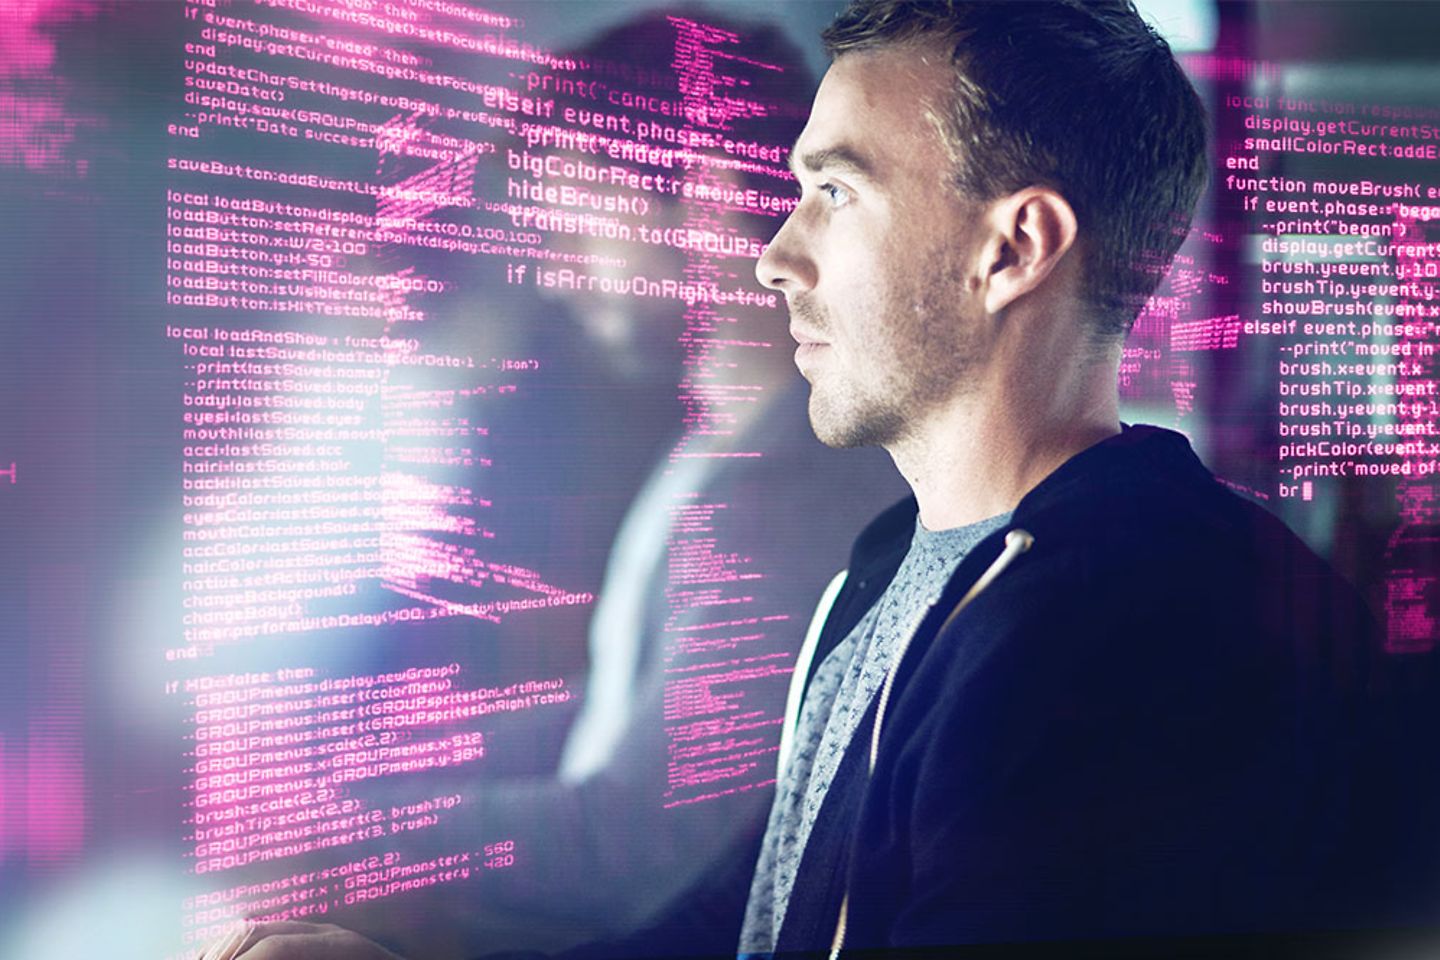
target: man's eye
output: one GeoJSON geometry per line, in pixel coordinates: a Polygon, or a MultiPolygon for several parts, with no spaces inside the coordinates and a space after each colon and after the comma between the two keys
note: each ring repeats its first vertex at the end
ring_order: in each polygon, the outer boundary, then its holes
{"type": "MultiPolygon", "coordinates": [[[[826,182],[817,185],[814,190],[827,198],[832,209],[841,207],[846,205],[854,198],[848,189],[837,184],[826,182]]],[[[803,200],[806,191],[803,186],[797,184],[797,195],[803,200]]]]}
{"type": "Polygon", "coordinates": [[[829,183],[825,183],[818,186],[818,191],[827,196],[830,200],[833,207],[839,207],[844,205],[850,201],[850,193],[844,188],[835,184],[829,183]]]}

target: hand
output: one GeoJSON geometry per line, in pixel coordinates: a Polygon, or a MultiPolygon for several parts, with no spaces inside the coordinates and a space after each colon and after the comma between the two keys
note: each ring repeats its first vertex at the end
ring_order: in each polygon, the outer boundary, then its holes
{"type": "Polygon", "coordinates": [[[355,933],[331,924],[314,924],[291,921],[271,921],[267,922],[250,922],[202,955],[207,960],[234,960],[239,957],[245,960],[402,960],[394,954],[375,943],[355,933]]]}

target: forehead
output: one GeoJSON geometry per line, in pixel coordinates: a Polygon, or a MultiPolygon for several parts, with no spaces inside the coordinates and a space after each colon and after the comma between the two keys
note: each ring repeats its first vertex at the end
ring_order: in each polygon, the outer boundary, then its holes
{"type": "Polygon", "coordinates": [[[952,81],[951,68],[938,57],[911,47],[844,54],[833,61],[817,92],[808,121],[795,145],[793,164],[798,168],[805,166],[805,159],[836,150],[859,155],[875,179],[885,179],[896,173],[937,172],[947,160],[938,133],[925,114],[929,103],[947,92],[952,81]]]}

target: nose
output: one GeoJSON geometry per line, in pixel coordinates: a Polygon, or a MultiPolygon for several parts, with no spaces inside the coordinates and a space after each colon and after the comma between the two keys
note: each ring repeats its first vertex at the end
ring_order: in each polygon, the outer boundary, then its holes
{"type": "Polygon", "coordinates": [[[765,287],[790,295],[813,288],[818,277],[814,262],[807,249],[797,211],[790,215],[756,262],[755,273],[757,280],[765,287]]]}

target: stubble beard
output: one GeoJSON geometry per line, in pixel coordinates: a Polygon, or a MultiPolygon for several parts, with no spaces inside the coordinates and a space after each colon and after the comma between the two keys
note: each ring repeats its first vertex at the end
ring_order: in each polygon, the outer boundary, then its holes
{"type": "Polygon", "coordinates": [[[819,386],[812,386],[808,410],[812,430],[819,441],[834,449],[847,449],[872,446],[887,447],[898,441],[904,434],[905,422],[901,412],[888,406],[883,400],[854,391],[842,400],[831,395],[831,391],[819,386]]]}
{"type": "MultiPolygon", "coordinates": [[[[858,371],[819,370],[812,384],[808,410],[812,430],[820,442],[837,449],[877,446],[890,449],[907,440],[917,424],[938,407],[965,390],[982,361],[979,346],[952,296],[952,271],[947,264],[934,271],[920,271],[934,280],[864,306],[887,323],[905,325],[894,330],[885,345],[849,344],[850,355],[883,375],[877,378],[863,378],[858,371]]],[[[825,309],[805,298],[792,303],[792,310],[808,329],[828,336],[834,330],[825,309]]]]}
{"type": "MultiPolygon", "coordinates": [[[[819,371],[811,381],[808,414],[812,431],[820,442],[832,448],[845,449],[884,444],[904,426],[898,412],[887,407],[882,398],[872,396],[863,384],[845,381],[839,371],[819,371]]],[[[791,311],[807,330],[826,336],[833,336],[833,326],[825,309],[808,299],[798,299],[791,304],[791,311]]]]}

